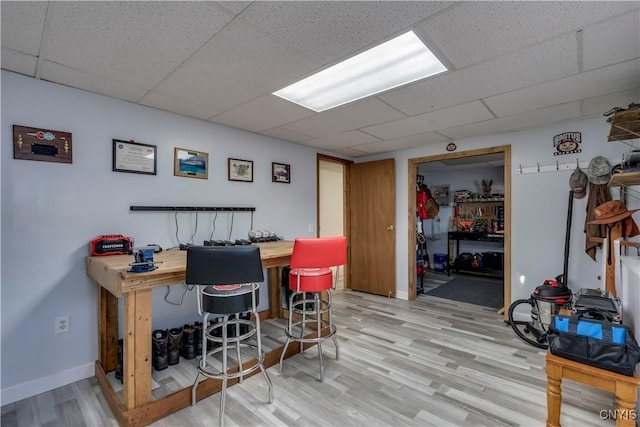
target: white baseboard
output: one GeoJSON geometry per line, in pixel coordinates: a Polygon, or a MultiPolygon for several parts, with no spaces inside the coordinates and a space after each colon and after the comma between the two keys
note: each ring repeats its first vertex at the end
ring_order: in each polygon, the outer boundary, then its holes
{"type": "Polygon", "coordinates": [[[76,367],[45,377],[29,381],[24,383],[9,387],[0,391],[0,397],[2,406],[63,386],[95,375],[95,364],[94,362],[76,367]]]}
{"type": "Polygon", "coordinates": [[[396,299],[405,300],[409,300],[409,295],[407,291],[397,291],[396,289],[396,293],[395,297],[396,299]]]}

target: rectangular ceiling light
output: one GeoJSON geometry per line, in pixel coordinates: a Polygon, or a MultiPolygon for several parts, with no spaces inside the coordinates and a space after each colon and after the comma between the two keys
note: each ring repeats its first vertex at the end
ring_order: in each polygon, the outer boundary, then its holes
{"type": "Polygon", "coordinates": [[[368,50],[273,93],[275,95],[315,111],[320,112],[412,82],[446,71],[447,69],[412,31],[404,34],[368,50]]]}

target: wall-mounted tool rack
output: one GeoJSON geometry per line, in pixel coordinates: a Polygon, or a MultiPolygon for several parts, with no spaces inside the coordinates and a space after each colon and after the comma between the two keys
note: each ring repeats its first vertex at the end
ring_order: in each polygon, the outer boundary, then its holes
{"type": "Polygon", "coordinates": [[[169,211],[203,212],[253,212],[257,209],[254,207],[210,207],[188,206],[130,206],[130,211],[164,212],[169,211]]]}

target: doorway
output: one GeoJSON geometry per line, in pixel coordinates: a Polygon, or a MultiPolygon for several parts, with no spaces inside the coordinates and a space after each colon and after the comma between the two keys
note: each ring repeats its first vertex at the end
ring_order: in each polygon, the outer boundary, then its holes
{"type": "MultiPolygon", "coordinates": [[[[350,226],[349,207],[349,166],[354,162],[321,154],[317,154],[317,237],[346,236],[349,245],[350,226]]],[[[338,275],[338,282],[335,289],[342,289],[349,288],[349,270],[345,269],[343,274],[338,275]]]]}
{"type": "MultiPolygon", "coordinates": [[[[409,207],[408,227],[409,257],[409,273],[408,282],[409,300],[417,298],[417,278],[415,273],[417,268],[416,256],[411,256],[415,253],[417,244],[416,231],[417,222],[416,215],[416,203],[415,190],[419,164],[457,159],[469,158],[494,154],[502,154],[504,161],[503,173],[504,183],[504,250],[503,269],[504,307],[508,307],[511,299],[511,225],[511,211],[510,207],[511,183],[511,147],[507,145],[495,147],[436,155],[409,159],[408,163],[409,207]]],[[[506,310],[503,315],[507,321],[506,310]]],[[[448,223],[442,226],[449,227],[448,223]]]]}

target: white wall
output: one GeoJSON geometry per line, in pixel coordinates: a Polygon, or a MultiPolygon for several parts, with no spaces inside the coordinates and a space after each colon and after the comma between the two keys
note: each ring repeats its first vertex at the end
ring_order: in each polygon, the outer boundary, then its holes
{"type": "MultiPolygon", "coordinates": [[[[562,273],[563,267],[566,218],[568,204],[569,178],[572,170],[518,175],[516,171],[521,164],[523,168],[539,165],[555,165],[556,159],[561,163],[589,162],[593,157],[601,155],[618,163],[623,153],[630,148],[625,144],[606,142],[610,127],[603,117],[586,120],[556,124],[536,129],[455,141],[459,152],[481,148],[508,145],[512,146],[511,238],[512,246],[511,268],[512,300],[529,297],[534,288],[548,278],[552,278],[562,273]],[[552,137],[566,131],[577,131],[582,133],[582,152],[574,155],[553,156],[552,137]],[[519,282],[522,275],[524,283],[519,282]]],[[[407,253],[408,247],[408,192],[408,159],[445,153],[445,142],[409,150],[358,158],[357,163],[393,157],[396,161],[396,277],[398,298],[408,298],[408,256],[416,256],[407,253]]],[[[574,201],[569,262],[569,286],[574,290],[584,287],[603,287],[598,278],[601,274],[602,258],[599,250],[596,263],[584,253],[585,237],[583,229],[585,219],[587,197],[574,201]]],[[[627,203],[629,208],[640,204],[636,196],[627,203]]],[[[612,189],[612,194],[616,199],[619,191],[612,189]]],[[[640,223],[640,213],[633,216],[640,223]]]]}
{"type": "MultiPolygon", "coordinates": [[[[167,248],[178,245],[173,213],[130,213],[129,205],[208,206],[256,206],[253,228],[270,230],[288,239],[313,236],[316,220],[316,187],[316,152],[310,148],[227,127],[89,93],[2,71],[1,225],[2,241],[1,279],[2,363],[1,373],[2,405],[93,374],[93,363],[98,357],[96,285],[85,273],[85,258],[89,253],[89,241],[100,234],[120,233],[133,237],[137,246],[155,243],[167,248]],[[73,164],[66,164],[12,159],[12,128],[13,124],[72,132],[73,164]],[[112,172],[112,139],[132,140],[157,145],[157,176],[112,172]],[[173,147],[189,148],[209,153],[209,178],[204,180],[173,176],[173,147]],[[227,181],[227,161],[229,157],[254,160],[254,183],[227,181]],[[292,184],[284,185],[271,182],[271,161],[291,164],[292,184]],[[54,319],[63,315],[70,315],[70,332],[54,335],[54,319]]],[[[193,322],[197,317],[193,292],[187,292],[182,305],[176,306],[163,301],[166,288],[159,288],[153,294],[153,328],[165,328],[193,322]]],[[[180,241],[189,242],[195,226],[195,214],[183,213],[178,216],[180,241]]],[[[246,238],[250,226],[250,213],[236,213],[231,239],[246,238]]],[[[200,214],[194,242],[199,244],[211,234],[213,214],[200,214]]],[[[230,215],[220,213],[213,238],[226,240],[230,224],[230,215]]],[[[169,299],[179,301],[184,287],[173,285],[169,299]]],[[[264,285],[261,308],[266,308],[267,290],[264,285]]]]}

